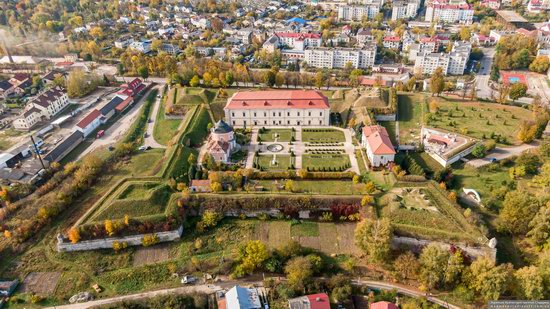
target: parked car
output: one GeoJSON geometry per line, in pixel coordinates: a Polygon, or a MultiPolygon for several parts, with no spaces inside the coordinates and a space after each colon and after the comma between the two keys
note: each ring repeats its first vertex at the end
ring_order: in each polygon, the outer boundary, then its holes
{"type": "Polygon", "coordinates": [[[151,147],[149,146],[141,146],[137,149],[140,151],[143,151],[151,149],[151,147]]]}
{"type": "Polygon", "coordinates": [[[489,157],[488,160],[492,163],[498,162],[497,161],[497,159],[493,157],[489,157]]]}
{"type": "Polygon", "coordinates": [[[105,131],[103,130],[101,130],[97,132],[96,138],[101,138],[103,135],[104,137],[105,131]]]}
{"type": "Polygon", "coordinates": [[[196,282],[198,280],[195,277],[191,276],[183,276],[181,280],[181,283],[184,284],[192,284],[196,282]]]}

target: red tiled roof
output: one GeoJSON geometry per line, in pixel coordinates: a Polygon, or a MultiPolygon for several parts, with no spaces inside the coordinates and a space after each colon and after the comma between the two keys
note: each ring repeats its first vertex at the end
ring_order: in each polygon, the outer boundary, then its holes
{"type": "Polygon", "coordinates": [[[129,105],[133,102],[133,98],[131,97],[129,97],[125,99],[125,100],[115,107],[116,112],[117,111],[121,111],[123,110],[129,105]]]}
{"type": "Polygon", "coordinates": [[[396,154],[395,150],[392,144],[386,129],[384,127],[377,125],[372,126],[367,126],[363,127],[363,135],[369,145],[371,150],[373,154],[377,155],[396,154]]]}
{"type": "Polygon", "coordinates": [[[66,61],[64,62],[59,62],[55,64],[56,66],[61,67],[67,66],[71,66],[75,63],[73,62],[66,61]]]}
{"type": "Polygon", "coordinates": [[[193,179],[192,181],[191,179],[190,187],[210,187],[210,180],[199,180],[193,179]]]}
{"type": "Polygon", "coordinates": [[[225,107],[227,109],[280,109],[284,108],[307,109],[329,109],[330,107],[327,99],[324,95],[317,91],[311,90],[274,90],[272,91],[252,91],[238,92],[231,97],[225,107]]]}
{"type": "Polygon", "coordinates": [[[382,40],[387,41],[399,42],[401,40],[400,37],[395,36],[392,36],[388,37],[383,37],[385,38],[382,40]]]}
{"type": "Polygon", "coordinates": [[[100,117],[101,115],[100,111],[96,109],[95,109],[91,112],[83,119],[77,124],[77,126],[83,129],[85,128],[96,119],[100,117]]]}
{"type": "Polygon", "coordinates": [[[373,303],[370,305],[370,309],[398,309],[398,308],[395,304],[385,301],[378,301],[380,302],[373,303]]]}
{"type": "Polygon", "coordinates": [[[323,293],[318,294],[306,295],[310,303],[309,309],[330,309],[330,302],[327,294],[323,293]]]}

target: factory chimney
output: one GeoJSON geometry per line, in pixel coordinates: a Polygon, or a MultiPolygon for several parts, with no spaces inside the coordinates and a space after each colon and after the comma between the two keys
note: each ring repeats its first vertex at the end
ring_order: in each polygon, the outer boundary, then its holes
{"type": "Polygon", "coordinates": [[[13,64],[14,62],[10,52],[8,48],[4,39],[2,39],[2,43],[3,49],[4,49],[9,60],[9,62],[13,64]]]}

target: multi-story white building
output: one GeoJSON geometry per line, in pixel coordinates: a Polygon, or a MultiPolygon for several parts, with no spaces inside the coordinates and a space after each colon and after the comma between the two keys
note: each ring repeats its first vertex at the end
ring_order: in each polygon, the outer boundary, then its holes
{"type": "Polygon", "coordinates": [[[383,38],[383,46],[386,48],[399,50],[401,43],[401,38],[397,36],[387,36],[383,38]]]}
{"type": "Polygon", "coordinates": [[[67,94],[59,88],[52,88],[35,97],[26,105],[25,112],[13,121],[14,128],[21,130],[27,130],[33,127],[38,121],[49,119],[56,115],[68,105],[69,103],[67,94]]]}
{"type": "Polygon", "coordinates": [[[275,32],[265,43],[275,48],[288,47],[288,49],[297,50],[303,50],[307,47],[320,47],[322,44],[322,36],[317,33],[308,33],[286,32],[275,32]]]}
{"type": "Polygon", "coordinates": [[[136,41],[132,42],[129,46],[129,48],[140,52],[146,54],[150,52],[151,50],[152,45],[152,41],[150,40],[143,40],[139,41],[136,41]]]}
{"type": "Polygon", "coordinates": [[[425,21],[429,22],[438,21],[448,23],[454,23],[471,24],[473,20],[474,11],[472,6],[463,0],[434,0],[427,4],[425,19],[425,21]]]}
{"type": "Polygon", "coordinates": [[[440,53],[435,53],[427,51],[411,51],[416,55],[415,60],[415,70],[423,74],[428,75],[433,74],[438,67],[441,67],[445,75],[462,75],[464,74],[471,50],[471,42],[454,42],[453,49],[450,54],[440,53]]]}
{"type": "Polygon", "coordinates": [[[330,108],[327,98],[322,93],[312,90],[278,90],[276,91],[247,91],[235,93],[228,101],[224,109],[225,114],[225,118],[229,124],[235,127],[266,126],[329,126],[330,108]]]}
{"type": "Polygon", "coordinates": [[[309,66],[320,68],[344,68],[347,63],[351,63],[353,68],[368,68],[374,65],[376,54],[376,45],[369,45],[361,49],[353,48],[307,48],[305,51],[305,55],[304,59],[309,66]]]}
{"type": "Polygon", "coordinates": [[[419,0],[411,0],[409,1],[401,0],[399,1],[394,1],[392,7],[392,20],[415,18],[417,14],[419,8],[420,2],[419,0]]]}
{"type": "Polygon", "coordinates": [[[376,5],[355,6],[351,6],[347,5],[348,6],[340,6],[338,9],[338,20],[343,21],[360,21],[364,18],[373,19],[380,11],[380,6],[376,5]]]}

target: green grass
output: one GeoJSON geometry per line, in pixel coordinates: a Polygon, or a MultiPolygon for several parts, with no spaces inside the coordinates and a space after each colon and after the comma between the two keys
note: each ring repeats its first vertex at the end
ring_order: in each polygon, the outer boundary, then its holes
{"type": "Polygon", "coordinates": [[[259,138],[264,142],[275,142],[275,134],[277,134],[278,135],[277,142],[290,142],[292,134],[292,133],[291,129],[264,129],[262,134],[258,134],[259,138]]]}
{"type": "Polygon", "coordinates": [[[277,165],[274,166],[271,164],[273,159],[273,155],[261,155],[257,157],[257,162],[261,168],[262,170],[269,171],[284,170],[288,170],[288,169],[291,164],[291,159],[290,155],[276,155],[276,157],[277,165]]]}
{"type": "Polygon", "coordinates": [[[163,162],[161,160],[163,157],[165,150],[163,149],[151,149],[146,151],[140,152],[132,156],[129,162],[121,167],[121,169],[130,175],[139,176],[148,176],[156,174],[160,168],[163,162]]]}
{"type": "Polygon", "coordinates": [[[209,114],[207,108],[201,107],[198,113],[193,120],[190,127],[186,133],[186,139],[190,141],[191,145],[197,146],[201,144],[204,140],[208,134],[208,124],[212,122],[209,114]]]}
{"type": "MultiPolygon", "coordinates": [[[[365,190],[365,186],[360,184],[355,185],[352,181],[348,180],[294,180],[294,185],[298,193],[314,194],[343,195],[364,194],[369,193],[365,190]]],[[[281,185],[283,181],[265,180],[257,180],[257,183],[265,188],[265,190],[276,192],[278,190],[277,185],[281,185]]]]}
{"type": "Polygon", "coordinates": [[[415,153],[417,152],[410,152],[408,155],[412,157],[424,170],[431,174],[432,173],[439,170],[442,170],[443,168],[440,164],[431,157],[425,152],[415,153]]]}
{"type": "Polygon", "coordinates": [[[387,131],[391,141],[394,146],[398,145],[396,138],[396,122],[394,121],[385,121],[383,122],[379,122],[380,125],[386,128],[387,131]]]}
{"type": "Polygon", "coordinates": [[[368,160],[365,153],[364,154],[364,150],[356,150],[355,153],[356,158],[358,163],[360,174],[362,175],[367,173],[367,166],[366,168],[363,158],[363,154],[366,161],[367,160],[368,160]]]}
{"type": "Polygon", "coordinates": [[[534,116],[531,111],[520,107],[490,103],[468,102],[458,102],[441,99],[438,104],[439,110],[436,115],[435,120],[430,121],[429,126],[464,134],[475,138],[482,139],[489,138],[493,133],[506,138],[508,143],[520,143],[517,139],[517,132],[522,121],[527,120],[532,120],[534,116]]]}
{"type": "Polygon", "coordinates": [[[319,227],[317,223],[315,222],[309,222],[305,221],[298,224],[295,224],[291,225],[291,227],[290,231],[291,237],[315,237],[319,236],[319,227]]]}
{"type": "Polygon", "coordinates": [[[326,169],[330,168],[333,169],[337,169],[341,167],[346,167],[350,162],[349,156],[344,154],[304,154],[302,157],[302,167],[307,169],[308,168],[317,170],[322,169],[326,169]]]}
{"type": "Polygon", "coordinates": [[[493,164],[489,167],[478,169],[468,166],[461,162],[453,165],[454,183],[455,188],[463,188],[475,189],[480,194],[482,201],[490,196],[491,190],[501,187],[504,181],[509,181],[510,179],[508,171],[508,167],[501,167],[497,164],[493,164]],[[490,171],[486,169],[490,167],[490,171]]]}
{"type": "Polygon", "coordinates": [[[345,142],[346,141],[345,137],[344,132],[338,130],[332,129],[302,129],[302,141],[305,142],[322,143],[326,143],[345,142]]]}
{"type": "Polygon", "coordinates": [[[421,128],[423,121],[424,97],[422,94],[399,94],[398,97],[399,137],[401,145],[413,142],[419,142],[421,128]]]}
{"type": "Polygon", "coordinates": [[[167,145],[170,140],[177,134],[177,130],[182,121],[181,119],[166,119],[164,107],[165,105],[164,99],[158,111],[157,115],[152,115],[156,117],[153,133],[154,138],[158,143],[163,145],[167,145]]]}

